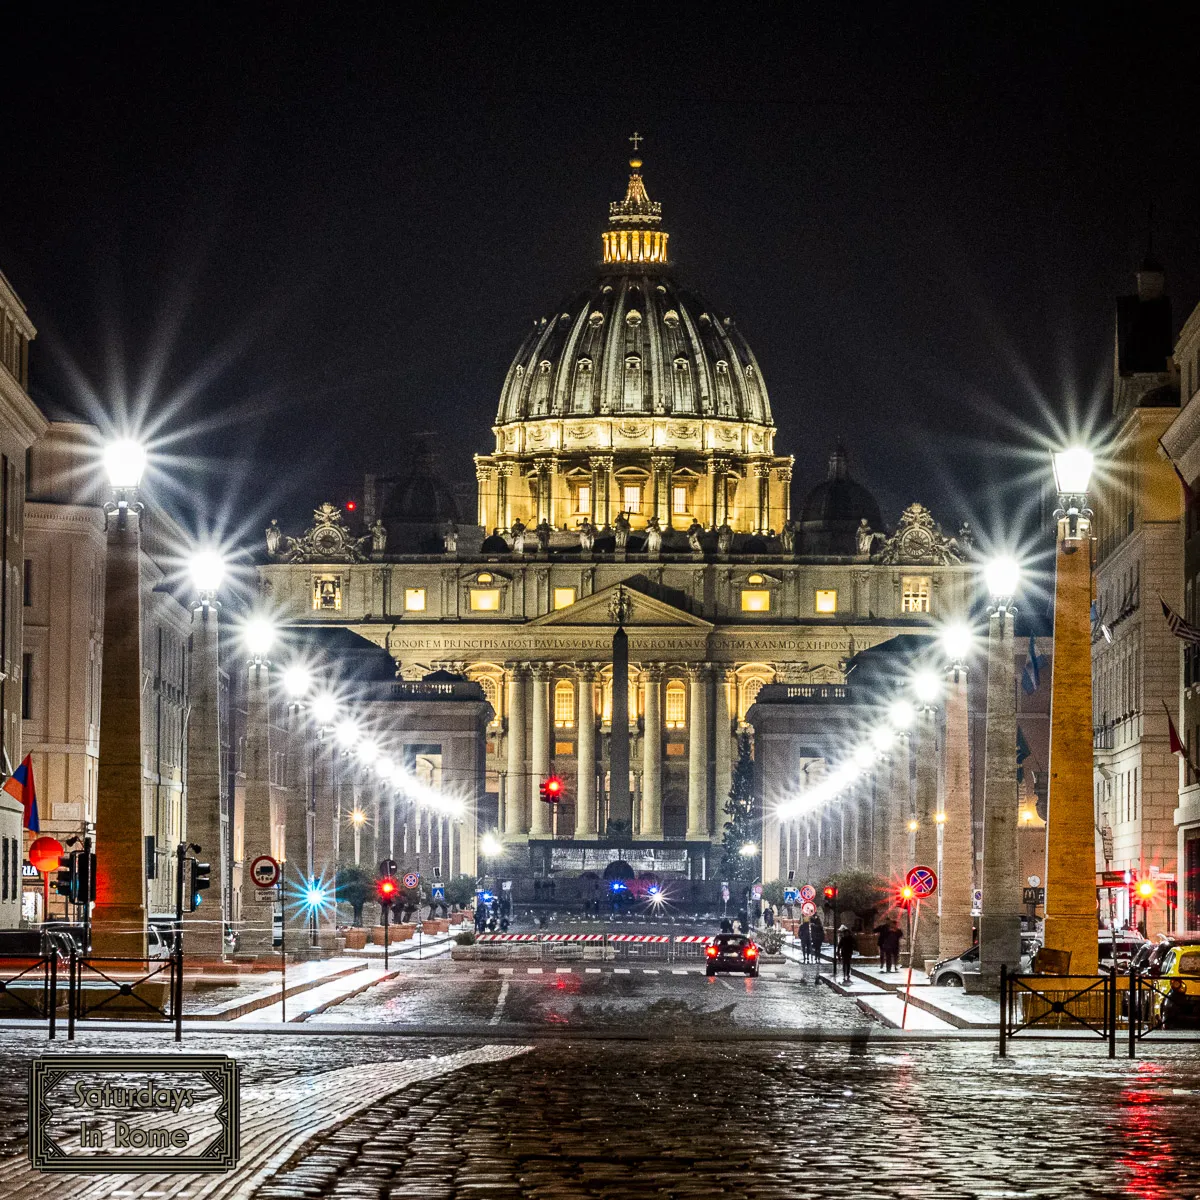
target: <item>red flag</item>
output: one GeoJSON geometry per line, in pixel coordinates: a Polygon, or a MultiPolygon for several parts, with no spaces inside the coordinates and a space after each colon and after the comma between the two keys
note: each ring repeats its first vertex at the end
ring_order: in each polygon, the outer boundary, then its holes
{"type": "MultiPolygon", "coordinates": [[[[1168,721],[1169,744],[1170,752],[1176,754],[1183,754],[1186,760],[1187,754],[1186,746],[1180,738],[1172,719],[1168,709],[1166,713],[1168,721]]],[[[1164,709],[1166,709],[1165,701],[1164,703],[1164,709]]]]}
{"type": "Polygon", "coordinates": [[[23,761],[4,784],[2,790],[13,796],[23,804],[23,827],[33,832],[40,832],[36,793],[31,756],[27,754],[23,761]]]}

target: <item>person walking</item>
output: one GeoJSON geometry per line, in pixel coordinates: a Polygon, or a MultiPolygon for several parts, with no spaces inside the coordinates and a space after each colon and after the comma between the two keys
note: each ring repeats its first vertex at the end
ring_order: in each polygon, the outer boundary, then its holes
{"type": "Polygon", "coordinates": [[[892,972],[898,969],[898,959],[901,936],[899,928],[891,919],[888,919],[874,930],[877,937],[880,954],[882,972],[892,972]]]}
{"type": "Polygon", "coordinates": [[[844,925],[839,928],[836,946],[836,954],[842,966],[843,983],[849,984],[851,977],[851,962],[855,948],[855,935],[844,925]]]}
{"type": "Polygon", "coordinates": [[[770,928],[774,926],[775,920],[772,905],[768,904],[764,907],[763,920],[765,928],[770,928]]]}
{"type": "Polygon", "coordinates": [[[807,963],[811,960],[813,944],[812,937],[812,930],[809,922],[806,918],[799,927],[798,936],[800,944],[802,959],[802,963],[807,963]]]}
{"type": "Polygon", "coordinates": [[[810,934],[814,959],[819,967],[821,960],[821,955],[823,944],[825,939],[823,925],[819,917],[814,915],[810,921],[810,934]]]}

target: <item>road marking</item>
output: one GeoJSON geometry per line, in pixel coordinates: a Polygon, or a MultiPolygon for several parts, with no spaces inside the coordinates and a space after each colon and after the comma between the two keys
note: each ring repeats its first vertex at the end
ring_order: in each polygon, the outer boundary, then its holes
{"type": "Polygon", "coordinates": [[[682,975],[686,976],[689,972],[685,969],[672,969],[671,973],[674,975],[682,975]]]}
{"type": "Polygon", "coordinates": [[[500,975],[511,975],[515,969],[511,967],[500,967],[498,970],[500,975]]]}
{"type": "Polygon", "coordinates": [[[569,967],[557,967],[556,970],[556,974],[568,974],[573,973],[573,968],[569,967]]]}
{"type": "Polygon", "coordinates": [[[729,990],[734,990],[731,984],[727,979],[723,978],[717,978],[717,982],[729,990]]]}
{"type": "Polygon", "coordinates": [[[658,969],[643,969],[643,974],[648,975],[658,975],[659,973],[658,969]]]}
{"type": "Polygon", "coordinates": [[[509,986],[509,982],[506,978],[501,984],[496,1005],[492,1015],[489,1020],[489,1025],[498,1025],[501,1019],[503,1008],[507,997],[509,986]]]}
{"type": "Polygon", "coordinates": [[[630,969],[626,968],[621,968],[617,967],[619,968],[614,968],[614,973],[626,974],[630,974],[630,969]]]}
{"type": "Polygon", "coordinates": [[[527,974],[533,975],[538,974],[542,974],[544,970],[540,967],[528,967],[527,970],[527,974]]]}
{"type": "Polygon", "coordinates": [[[601,973],[602,968],[594,967],[589,967],[584,969],[586,973],[601,973]]]}

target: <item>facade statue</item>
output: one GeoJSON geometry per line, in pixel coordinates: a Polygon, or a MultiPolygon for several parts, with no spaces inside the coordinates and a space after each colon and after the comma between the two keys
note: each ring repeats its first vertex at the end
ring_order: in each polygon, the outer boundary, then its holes
{"type": "Polygon", "coordinates": [[[582,552],[586,555],[590,555],[593,551],[596,535],[596,528],[589,519],[585,518],[579,528],[580,545],[582,552]]]}
{"type": "Polygon", "coordinates": [[[794,522],[789,519],[784,522],[780,536],[782,552],[786,555],[790,556],[794,554],[795,550],[795,544],[796,530],[794,522]]]}
{"type": "Polygon", "coordinates": [[[523,555],[525,551],[525,543],[526,527],[520,519],[516,518],[513,522],[510,530],[512,538],[512,553],[518,556],[523,555]]]}
{"type": "Polygon", "coordinates": [[[444,552],[449,555],[457,553],[457,548],[458,530],[455,522],[452,520],[446,523],[443,534],[444,552]]]}
{"type": "Polygon", "coordinates": [[[544,518],[535,528],[535,532],[539,554],[545,554],[549,552],[550,542],[552,527],[544,518]]]}
{"type": "Polygon", "coordinates": [[[380,555],[386,552],[387,542],[387,530],[378,516],[370,528],[372,548],[374,554],[380,555]]]}
{"type": "Polygon", "coordinates": [[[726,556],[731,552],[733,544],[734,532],[728,523],[724,523],[718,528],[717,537],[718,553],[722,556],[726,556]]]}
{"type": "Polygon", "coordinates": [[[627,547],[631,526],[626,513],[620,512],[614,523],[614,530],[615,546],[618,551],[624,551],[627,547]]]}
{"type": "Polygon", "coordinates": [[[663,541],[663,535],[657,517],[651,516],[647,524],[645,549],[648,555],[657,558],[661,553],[663,541]]]}
{"type": "Polygon", "coordinates": [[[698,521],[693,520],[686,532],[689,546],[694,557],[703,557],[703,547],[701,541],[701,537],[704,531],[703,527],[698,521]]]}
{"type": "Polygon", "coordinates": [[[856,534],[856,548],[859,555],[870,556],[876,536],[875,532],[871,530],[868,519],[864,517],[860,521],[856,534]]]}
{"type": "Polygon", "coordinates": [[[268,555],[272,556],[276,556],[279,552],[282,539],[282,532],[277,518],[273,518],[265,531],[266,544],[268,555]]]}

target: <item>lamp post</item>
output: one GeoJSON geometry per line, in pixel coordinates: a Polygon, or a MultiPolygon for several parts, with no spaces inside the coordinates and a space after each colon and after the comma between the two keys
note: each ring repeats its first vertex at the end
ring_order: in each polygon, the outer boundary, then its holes
{"type": "Polygon", "coordinates": [[[1020,579],[1020,568],[1014,559],[1005,555],[991,561],[985,568],[985,581],[990,593],[984,789],[984,860],[981,915],[979,921],[981,981],[988,989],[997,987],[1001,964],[1016,970],[1020,961],[1021,894],[1018,833],[1018,801],[1016,771],[1016,703],[1013,644],[1014,598],[1020,579]]]}
{"type": "MultiPolygon", "coordinates": [[[[313,681],[311,671],[301,663],[292,663],[281,672],[282,689],[287,702],[289,747],[287,755],[288,785],[284,843],[284,862],[281,867],[286,883],[284,896],[303,897],[315,884],[312,853],[315,752],[312,743],[312,732],[308,718],[313,681]]],[[[316,907],[293,901],[290,911],[292,922],[299,931],[308,933],[310,947],[315,944],[316,907]]],[[[285,902],[284,921],[290,916],[285,902]]]]}
{"type": "Polygon", "coordinates": [[[944,779],[943,804],[939,817],[940,855],[938,900],[939,922],[938,959],[958,954],[972,943],[972,896],[974,884],[974,866],[970,771],[967,666],[974,640],[971,630],[965,625],[954,625],[946,629],[941,640],[947,664],[945,679],[944,779]]]}
{"type": "MultiPolygon", "coordinates": [[[[242,638],[247,657],[247,702],[244,801],[242,819],[242,868],[260,856],[268,855],[280,862],[287,851],[280,835],[285,816],[279,809],[271,774],[270,697],[270,656],[277,640],[277,631],[270,619],[262,615],[254,615],[243,625],[242,638]]],[[[243,877],[240,890],[240,950],[260,956],[273,955],[273,925],[276,899],[274,892],[260,889],[243,877]]]]}
{"type": "Polygon", "coordinates": [[[909,861],[911,803],[910,784],[911,732],[917,718],[916,710],[911,702],[903,697],[890,704],[887,715],[888,723],[899,740],[891,759],[890,807],[888,834],[887,875],[892,878],[903,876],[909,861]]]}
{"type": "Polygon", "coordinates": [[[134,440],[122,439],[107,445],[103,455],[112,495],[106,506],[106,562],[96,822],[97,851],[96,896],[92,942],[96,954],[121,957],[146,956],[146,848],[143,808],[142,750],[142,674],[139,486],[146,466],[146,449],[134,440]]]}
{"type": "Polygon", "coordinates": [[[231,880],[230,819],[222,810],[220,770],[219,633],[219,603],[217,596],[226,574],[224,559],[214,549],[197,550],[189,562],[189,572],[196,599],[192,605],[191,663],[187,731],[187,780],[184,840],[200,845],[202,854],[214,861],[219,877],[213,909],[203,906],[185,917],[189,956],[219,960],[225,953],[224,927],[229,918],[229,892],[231,880]]]}
{"type": "MultiPolygon", "coordinates": [[[[940,674],[931,668],[923,668],[913,678],[913,691],[918,707],[916,738],[916,785],[914,855],[910,866],[923,865],[936,870],[938,856],[939,832],[937,718],[939,705],[943,698],[944,684],[940,674]]],[[[910,960],[923,964],[926,959],[936,958],[939,945],[939,927],[938,908],[929,903],[927,912],[921,912],[910,942],[910,960]]]]}
{"type": "Polygon", "coordinates": [[[1054,454],[1054,470],[1059,500],[1057,513],[1054,645],[1051,703],[1045,909],[1045,948],[1071,953],[1069,968],[1072,974],[1094,974],[1098,968],[1093,797],[1091,634],[1091,512],[1086,503],[1094,456],[1079,446],[1054,454]]]}

